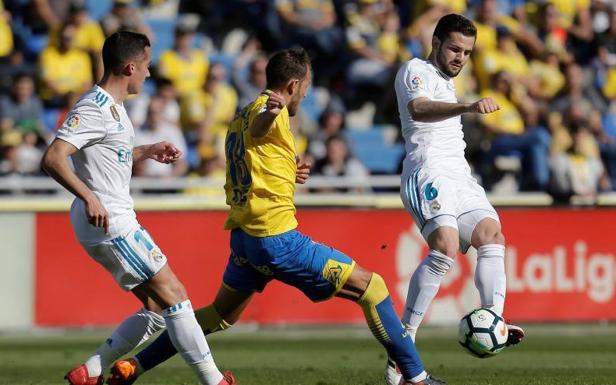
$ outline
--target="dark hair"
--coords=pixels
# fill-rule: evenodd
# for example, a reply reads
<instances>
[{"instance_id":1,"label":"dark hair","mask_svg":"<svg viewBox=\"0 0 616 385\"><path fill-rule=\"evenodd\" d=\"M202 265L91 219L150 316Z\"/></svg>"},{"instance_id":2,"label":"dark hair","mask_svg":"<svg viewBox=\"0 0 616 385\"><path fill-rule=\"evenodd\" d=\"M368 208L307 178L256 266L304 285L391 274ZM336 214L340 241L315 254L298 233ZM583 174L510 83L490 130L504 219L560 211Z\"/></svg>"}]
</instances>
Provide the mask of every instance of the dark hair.
<instances>
[{"instance_id":1,"label":"dark hair","mask_svg":"<svg viewBox=\"0 0 616 385\"><path fill-rule=\"evenodd\" d=\"M477 33L476 27L474 25L468 18L458 14L449 14L442 17L438 22L433 35L439 39L441 43L447 39L452 32L458 32L465 36L471 37L476 37Z\"/></svg>"},{"instance_id":2,"label":"dark hair","mask_svg":"<svg viewBox=\"0 0 616 385\"><path fill-rule=\"evenodd\" d=\"M145 48L150 46L150 42L147 36L143 34L129 31L120 31L111 35L105 40L102 51L103 61L105 72L110 72L115 75L120 75L125 65L129 62L143 56Z\"/></svg>"},{"instance_id":3,"label":"dark hair","mask_svg":"<svg viewBox=\"0 0 616 385\"><path fill-rule=\"evenodd\" d=\"M292 48L276 52L269 60L266 69L267 89L276 88L285 85L290 79L303 79L306 75L311 63L309 55L302 47L298 48Z\"/></svg>"}]
</instances>

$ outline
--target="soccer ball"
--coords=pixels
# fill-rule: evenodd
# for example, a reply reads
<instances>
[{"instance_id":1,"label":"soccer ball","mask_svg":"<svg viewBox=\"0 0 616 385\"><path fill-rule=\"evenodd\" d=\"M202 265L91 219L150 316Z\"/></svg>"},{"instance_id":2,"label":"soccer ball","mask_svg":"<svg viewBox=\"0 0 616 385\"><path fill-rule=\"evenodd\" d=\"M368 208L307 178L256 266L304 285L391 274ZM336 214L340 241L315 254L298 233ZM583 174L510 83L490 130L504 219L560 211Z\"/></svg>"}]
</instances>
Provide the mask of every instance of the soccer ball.
<instances>
[{"instance_id":1,"label":"soccer ball","mask_svg":"<svg viewBox=\"0 0 616 385\"><path fill-rule=\"evenodd\" d=\"M504 349L508 335L508 328L502 317L491 310L486 308L481 308L472 311L461 319L459 326L458 340L460 344L467 352L476 357L481 358L489 358L494 356Z\"/></svg>"}]
</instances>

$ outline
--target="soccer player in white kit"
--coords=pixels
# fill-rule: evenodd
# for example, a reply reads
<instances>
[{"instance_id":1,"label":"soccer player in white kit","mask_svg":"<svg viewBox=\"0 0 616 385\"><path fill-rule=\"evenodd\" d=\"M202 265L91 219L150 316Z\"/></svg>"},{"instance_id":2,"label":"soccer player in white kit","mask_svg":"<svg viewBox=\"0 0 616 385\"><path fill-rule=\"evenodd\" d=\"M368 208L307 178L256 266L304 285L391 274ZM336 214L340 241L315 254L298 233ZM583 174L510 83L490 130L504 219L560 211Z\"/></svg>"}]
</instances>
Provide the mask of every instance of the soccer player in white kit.
<instances>
[{"instance_id":1,"label":"soccer player in white kit","mask_svg":"<svg viewBox=\"0 0 616 385\"><path fill-rule=\"evenodd\" d=\"M143 308L127 318L84 364L72 369L65 377L71 385L103 385L103 373L113 362L145 341L155 332L166 327L176 348L198 376L200 383L210 385L230 385L236 383L231 373L221 374L215 364L204 335L196 319L185 289L169 267L165 256L146 231L137 221L129 191L133 160L152 159L165 163L174 162L182 154L174 145L166 142L134 147L134 131L123 105L125 98L140 91L149 72L151 50L148 38L141 34L123 31L112 35L105 41L102 53L105 71L101 81L79 99L46 152L42 163L45 170L56 180L76 196L70 211L71 220L77 239L92 258L110 272L120 287L133 293L143 304ZM68 156L73 159L74 171L69 167Z\"/></svg>"},{"instance_id":2,"label":"soccer player in white kit","mask_svg":"<svg viewBox=\"0 0 616 385\"><path fill-rule=\"evenodd\" d=\"M400 194L404 204L418 226L431 251L415 271L410 282L404 314L402 320L413 339L429 305L437 293L442 279L452 265L457 251L466 252L471 245L477 249L478 259L475 274L475 283L480 295L481 305L502 315L505 301L506 283L504 258L505 242L498 215L488 200L483 189L472 176L469 165L464 156L465 147L460 115L464 113L491 113L500 109L491 98L483 98L474 103L458 103L453 78L458 75L470 56L476 40L476 29L472 22L462 15L450 14L439 19L432 38L432 50L427 60L415 58L402 65L397 74L395 84L399 113L407 155L404 160ZM388 384L397 385L401 379L392 360L388 360L385 377ZM509 324L508 346L519 343L524 336L523 329Z\"/></svg>"}]
</instances>

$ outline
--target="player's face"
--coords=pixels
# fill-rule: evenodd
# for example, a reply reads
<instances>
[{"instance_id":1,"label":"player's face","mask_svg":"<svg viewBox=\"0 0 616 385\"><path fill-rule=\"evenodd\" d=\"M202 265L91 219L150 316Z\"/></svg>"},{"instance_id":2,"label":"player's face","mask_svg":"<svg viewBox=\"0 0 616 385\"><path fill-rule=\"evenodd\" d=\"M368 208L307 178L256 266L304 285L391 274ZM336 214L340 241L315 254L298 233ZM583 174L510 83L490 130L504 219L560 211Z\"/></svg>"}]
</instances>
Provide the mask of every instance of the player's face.
<instances>
[{"instance_id":1,"label":"player's face","mask_svg":"<svg viewBox=\"0 0 616 385\"><path fill-rule=\"evenodd\" d=\"M129 94L137 94L142 90L145 79L150 76L149 67L151 63L151 47L145 47L145 53L142 59L134 63L134 69L132 74L129 79L129 83L128 90Z\"/></svg>"},{"instance_id":2,"label":"player's face","mask_svg":"<svg viewBox=\"0 0 616 385\"><path fill-rule=\"evenodd\" d=\"M299 105L306 95L309 85L310 87L312 77L311 70L312 69L308 68L305 78L299 81L297 90L293 95L287 107L290 116L295 116L299 107Z\"/></svg>"},{"instance_id":3,"label":"player's face","mask_svg":"<svg viewBox=\"0 0 616 385\"><path fill-rule=\"evenodd\" d=\"M447 75L451 77L457 76L470 57L475 41L475 37L470 36L466 36L458 32L452 32L444 42L438 42L437 38L436 61L439 69Z\"/></svg>"}]
</instances>

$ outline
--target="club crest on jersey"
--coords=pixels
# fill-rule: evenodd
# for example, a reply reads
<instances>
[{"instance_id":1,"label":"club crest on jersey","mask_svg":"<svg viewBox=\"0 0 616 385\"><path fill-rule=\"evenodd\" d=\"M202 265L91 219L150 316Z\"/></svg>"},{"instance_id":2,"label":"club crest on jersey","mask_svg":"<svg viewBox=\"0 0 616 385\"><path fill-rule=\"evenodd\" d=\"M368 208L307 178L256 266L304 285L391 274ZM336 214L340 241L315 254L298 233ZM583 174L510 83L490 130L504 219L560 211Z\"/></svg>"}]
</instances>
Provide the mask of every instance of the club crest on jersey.
<instances>
[{"instance_id":1,"label":"club crest on jersey","mask_svg":"<svg viewBox=\"0 0 616 385\"><path fill-rule=\"evenodd\" d=\"M69 130L73 130L77 128L78 127L80 122L80 118L78 114L74 113L69 116L66 120L64 124Z\"/></svg>"},{"instance_id":2,"label":"club crest on jersey","mask_svg":"<svg viewBox=\"0 0 616 385\"><path fill-rule=\"evenodd\" d=\"M157 249L153 249L150 251L150 255L152 259L153 259L157 262L162 262L163 258L163 254L158 250Z\"/></svg>"},{"instance_id":3,"label":"club crest on jersey","mask_svg":"<svg viewBox=\"0 0 616 385\"><path fill-rule=\"evenodd\" d=\"M441 206L439 202L435 200L430 204L430 207L433 212L439 211L441 208Z\"/></svg>"},{"instance_id":4,"label":"club crest on jersey","mask_svg":"<svg viewBox=\"0 0 616 385\"><path fill-rule=\"evenodd\" d=\"M115 106L116 105L112 105L111 104L110 109L111 114L115 120L119 122L120 120L120 116Z\"/></svg>"},{"instance_id":5,"label":"club crest on jersey","mask_svg":"<svg viewBox=\"0 0 616 385\"><path fill-rule=\"evenodd\" d=\"M424 84L422 78L418 77L420 76L415 76L411 81L411 86L413 90L422 89Z\"/></svg>"}]
</instances>

